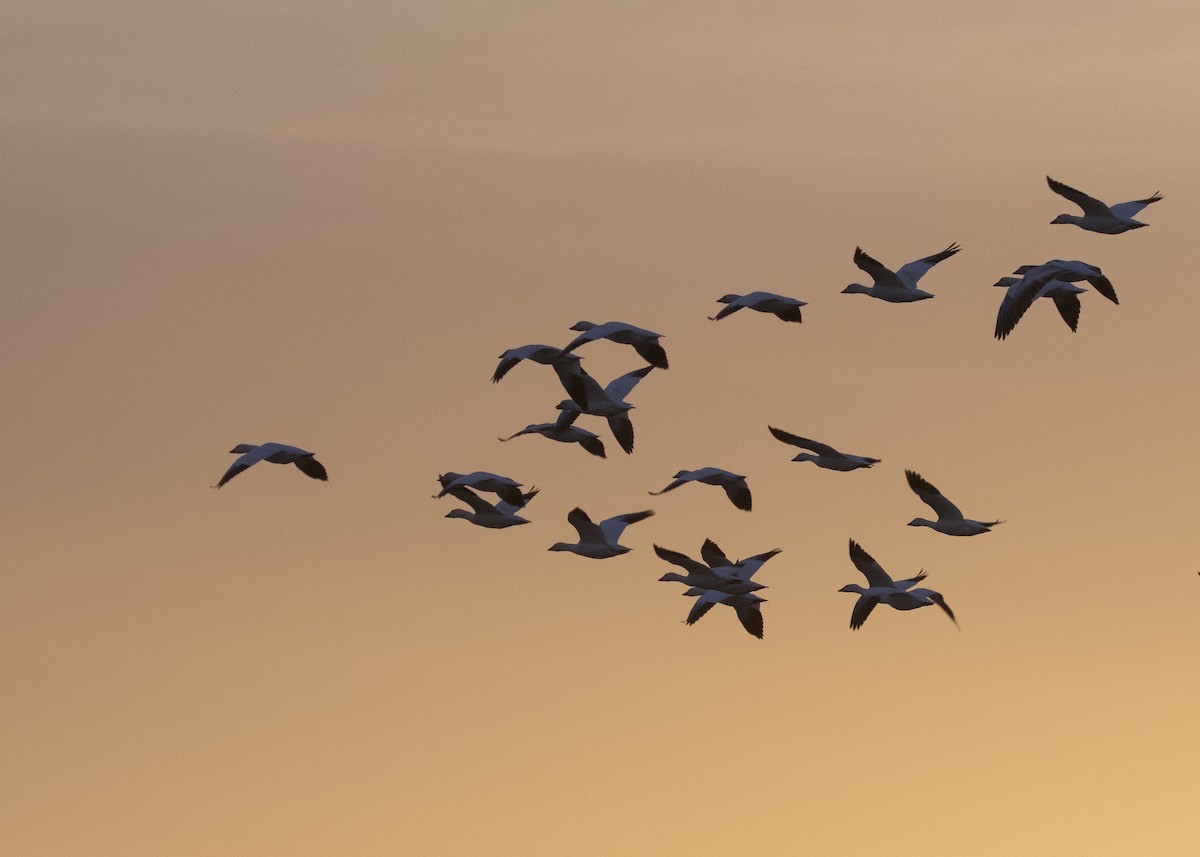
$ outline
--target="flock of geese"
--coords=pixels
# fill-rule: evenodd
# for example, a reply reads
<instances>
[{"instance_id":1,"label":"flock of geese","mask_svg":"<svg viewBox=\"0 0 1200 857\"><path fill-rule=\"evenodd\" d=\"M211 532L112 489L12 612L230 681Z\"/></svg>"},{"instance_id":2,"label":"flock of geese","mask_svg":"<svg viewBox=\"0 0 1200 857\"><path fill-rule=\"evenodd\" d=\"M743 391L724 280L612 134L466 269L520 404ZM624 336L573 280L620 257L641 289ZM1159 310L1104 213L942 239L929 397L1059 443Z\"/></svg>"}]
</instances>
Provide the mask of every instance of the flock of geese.
<instances>
[{"instance_id":1,"label":"flock of geese","mask_svg":"<svg viewBox=\"0 0 1200 857\"><path fill-rule=\"evenodd\" d=\"M659 341L662 335L624 322L579 322L570 328L579 335L563 347L535 344L505 350L491 379L494 384L524 360L551 367L568 397L557 403L558 417L554 422L531 424L499 441L535 434L560 443L577 444L591 456L607 457L601 436L575 424L582 415L604 418L615 441L626 454L635 448L628 398L638 383L654 369L669 369L668 356ZM684 595L696 599L684 622L691 626L719 603L731 608L748 633L763 638L762 585L752 578L779 549L733 561L711 540L704 541L699 560L655 544L655 555L685 573L669 572L659 580L685 584ZM1040 265L1023 265L994 285L1006 289L997 316L994 337L1004 340L1038 298L1049 298L1072 331L1077 330L1083 281L1115 304L1117 292L1098 266L1075 260L1052 260ZM500 529L530 523L522 514L539 492L503 475L477 471L439 474L437 499L448 495L466 505L445 514L485 528ZM849 557L868 585L848 584L839 590L857 595L849 626L857 631L879 603L901 611L936 605L957 625L955 615L940 592L920 586L926 573L895 581L857 541L849 540ZM961 251L956 243L943 250L891 270L857 247L852 261L873 280L871 285L852 283L842 293L863 294L897 304L935 297L916 285L934 266ZM578 506L566 516L578 540L554 543L548 550L573 553L591 559L608 559L631 551L619 542L626 528L655 515L651 510L620 514L596 522ZM1147 225L1132 218L1162 194L1112 206L1048 177L1049 188L1080 207L1082 215L1061 214L1052 221L1103 234L1119 234ZM948 536L967 537L985 534L1002 521L971 519L917 471L905 470L908 486L936 515L936 519L914 518L908 526L927 527ZM215 487L219 488L259 461L294 465L311 479L328 480L327 472L311 452L286 444L269 443L260 445L238 444L230 453L239 455ZM602 386L584 369L576 350L600 339L631 347L647 364ZM878 458L841 452L832 446L768 425L769 432L780 442L803 450L791 460L845 473L879 464ZM649 494L657 496L690 484L719 486L736 508L750 512L753 498L746 477L717 467L678 471L668 485ZM802 300L757 290L745 295L729 294L717 299L724 307L710 319L718 321L744 308L771 314L783 321L800 323Z\"/></svg>"}]
</instances>

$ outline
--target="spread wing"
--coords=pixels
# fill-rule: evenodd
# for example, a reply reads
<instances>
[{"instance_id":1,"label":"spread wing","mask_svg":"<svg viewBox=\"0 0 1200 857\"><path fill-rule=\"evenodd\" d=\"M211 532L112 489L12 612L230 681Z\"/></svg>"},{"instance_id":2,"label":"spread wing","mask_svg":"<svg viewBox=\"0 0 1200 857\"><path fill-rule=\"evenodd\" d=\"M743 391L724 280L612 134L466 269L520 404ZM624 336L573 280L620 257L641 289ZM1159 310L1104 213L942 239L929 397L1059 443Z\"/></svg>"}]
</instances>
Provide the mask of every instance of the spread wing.
<instances>
[{"instance_id":1,"label":"spread wing","mask_svg":"<svg viewBox=\"0 0 1200 857\"><path fill-rule=\"evenodd\" d=\"M872 277L874 284L898 288L909 288L896 274L859 248L855 248L854 261L857 266Z\"/></svg>"},{"instance_id":2,"label":"spread wing","mask_svg":"<svg viewBox=\"0 0 1200 857\"><path fill-rule=\"evenodd\" d=\"M850 540L849 545L850 558L858 570L866 577L869 587L893 587L894 583L892 579L872 557L854 540Z\"/></svg>"},{"instance_id":3,"label":"spread wing","mask_svg":"<svg viewBox=\"0 0 1200 857\"><path fill-rule=\"evenodd\" d=\"M914 471L906 470L906 476L909 486L920 499L932 508L940 520L951 519L964 519L961 511L930 483Z\"/></svg>"},{"instance_id":4,"label":"spread wing","mask_svg":"<svg viewBox=\"0 0 1200 857\"><path fill-rule=\"evenodd\" d=\"M948 247L940 252L909 263L903 266L896 272L896 276L907 286L915 288L917 283L933 266L959 252L961 248L957 243L953 243Z\"/></svg>"},{"instance_id":5,"label":"spread wing","mask_svg":"<svg viewBox=\"0 0 1200 857\"><path fill-rule=\"evenodd\" d=\"M839 452L832 447L818 442L789 433L780 429L769 426L769 430L774 437L785 443L810 450L820 455L839 456Z\"/></svg>"},{"instance_id":6,"label":"spread wing","mask_svg":"<svg viewBox=\"0 0 1200 857\"><path fill-rule=\"evenodd\" d=\"M625 514L606 519L599 526L607 542L611 544L616 544L627 526L638 522L655 514L651 509L639 512Z\"/></svg>"},{"instance_id":7,"label":"spread wing","mask_svg":"<svg viewBox=\"0 0 1200 857\"><path fill-rule=\"evenodd\" d=\"M1112 212L1116 217L1131 218L1147 206L1152 203L1159 201L1162 197L1161 192L1156 192L1153 196L1149 198L1116 204L1110 208Z\"/></svg>"},{"instance_id":8,"label":"spread wing","mask_svg":"<svg viewBox=\"0 0 1200 857\"><path fill-rule=\"evenodd\" d=\"M1108 206L1101 201L1084 193L1059 182L1047 176L1047 181L1051 189L1082 208L1085 215L1100 216L1108 216L1111 212Z\"/></svg>"}]
</instances>

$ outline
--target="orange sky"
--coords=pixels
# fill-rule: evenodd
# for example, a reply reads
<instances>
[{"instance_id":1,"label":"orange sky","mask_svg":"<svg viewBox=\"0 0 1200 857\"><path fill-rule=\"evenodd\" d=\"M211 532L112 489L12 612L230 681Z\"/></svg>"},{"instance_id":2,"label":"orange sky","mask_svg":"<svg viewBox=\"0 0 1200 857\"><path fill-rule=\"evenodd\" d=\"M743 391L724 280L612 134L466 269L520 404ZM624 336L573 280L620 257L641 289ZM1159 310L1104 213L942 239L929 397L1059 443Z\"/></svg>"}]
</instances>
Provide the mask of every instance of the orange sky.
<instances>
[{"instance_id":1,"label":"orange sky","mask_svg":"<svg viewBox=\"0 0 1200 857\"><path fill-rule=\"evenodd\" d=\"M4 289L4 540L0 598L1 853L38 856L611 855L1194 855L1199 800L1196 535L1196 291L1192 267L1200 126L1189 90L1200 71L1200 12L1179 2L923 3L200 3L16 4L6 15L2 69ZM545 366L523 365L489 385L500 351L533 342L567 344L578 320L622 320L663 333L672 368L653 372L633 392L636 452L603 459L535 437L495 439L553 417L563 391ZM737 557L782 548L762 572L766 639L755 640L720 606L695 627L653 544L695 555L708 537ZM1122 303L1085 293L1078 333L1036 304L1005 343L992 339L1000 275L1054 257L1101 265ZM495 532L443 517L455 501L430 499L444 471L492 470L541 488L526 526ZM924 569L959 617L880 608L852 634L850 537L901 578ZM846 294L856 245L893 268L955 242L964 248L921 280L936 299L900 306ZM1049 222L1072 206L1046 188L1046 174L1114 203L1164 192L1135 233L1100 235ZM631 554L598 562L545 549L572 536L565 514L577 504L597 518L651 508L657 515L625 532ZM904 524L928 512L903 481L906 467L919 471L973 516L1006 521L989 535L959 540ZM272 440L313 449L331 473L326 485L264 463L215 492L234 445ZM792 462L768 424L883 460L874 469L840 474ZM708 465L747 474L756 508L740 513L714 487L690 486L653 498L677 470ZM723 293L774 291L808 301L801 326L747 311L710 323ZM596 342L579 349L589 371L604 381L642 365L628 347Z\"/></svg>"}]
</instances>

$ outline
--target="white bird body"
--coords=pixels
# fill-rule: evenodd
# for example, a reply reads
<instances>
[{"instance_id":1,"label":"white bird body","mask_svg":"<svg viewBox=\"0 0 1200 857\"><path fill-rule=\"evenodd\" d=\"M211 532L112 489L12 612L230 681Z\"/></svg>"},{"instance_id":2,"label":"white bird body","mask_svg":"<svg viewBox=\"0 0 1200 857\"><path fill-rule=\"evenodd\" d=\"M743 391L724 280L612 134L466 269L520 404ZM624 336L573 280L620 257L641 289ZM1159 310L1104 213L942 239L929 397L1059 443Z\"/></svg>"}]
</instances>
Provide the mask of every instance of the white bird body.
<instances>
[{"instance_id":1,"label":"white bird body","mask_svg":"<svg viewBox=\"0 0 1200 857\"><path fill-rule=\"evenodd\" d=\"M913 470L906 470L906 476L909 486L917 496L937 513L939 519L932 521L922 518L914 518L907 526L925 526L947 535L956 536L972 536L989 532L992 527L1002 522L998 520L986 522L965 518L960 510L930 483Z\"/></svg>"},{"instance_id":2,"label":"white bird body","mask_svg":"<svg viewBox=\"0 0 1200 857\"><path fill-rule=\"evenodd\" d=\"M853 282L843 290L843 294L865 294L888 302L897 303L913 302L934 297L931 293L918 289L915 284L935 265L960 251L960 247L955 243L942 251L906 264L894 272L857 247L855 252L854 263L873 278L871 287Z\"/></svg>"},{"instance_id":3,"label":"white bird body","mask_svg":"<svg viewBox=\"0 0 1200 857\"><path fill-rule=\"evenodd\" d=\"M735 507L750 512L752 500L746 477L716 467L706 467L692 471L682 470L675 473L674 481L661 490L648 492L652 495L663 494L690 482L698 482L722 487Z\"/></svg>"},{"instance_id":4,"label":"white bird body","mask_svg":"<svg viewBox=\"0 0 1200 857\"><path fill-rule=\"evenodd\" d=\"M631 549L619 544L619 539L628 525L638 522L653 515L653 511L649 510L615 516L604 520L596 525L582 509L576 507L567 515L567 520L576 530L579 536L578 543L557 542L547 550L571 552L586 557L596 559L608 558L628 553Z\"/></svg>"},{"instance_id":5,"label":"white bird body","mask_svg":"<svg viewBox=\"0 0 1200 857\"><path fill-rule=\"evenodd\" d=\"M876 605L882 603L899 610L910 610L935 604L940 607L957 626L956 618L940 593L929 589L912 587L926 578L924 571L910 579L894 581L882 568L858 543L851 539L849 543L850 557L855 566L867 579L869 586L865 588L858 584L848 584L838 591L854 593L860 595L852 611L850 627L853 631L861 628Z\"/></svg>"},{"instance_id":6,"label":"white bird body","mask_svg":"<svg viewBox=\"0 0 1200 857\"><path fill-rule=\"evenodd\" d=\"M1040 265L1022 265L1013 272L1021 278L1003 277L994 285L1008 289L999 309L995 329L995 337L1002 340L1008 336L1034 301L1041 297L1047 297L1053 300L1064 321L1074 332L1077 328L1081 308L1078 295L1086 290L1070 284L1086 281L1099 293L1115 304L1120 304L1115 289L1099 267L1077 260L1054 259Z\"/></svg>"},{"instance_id":7,"label":"white bird body","mask_svg":"<svg viewBox=\"0 0 1200 857\"><path fill-rule=\"evenodd\" d=\"M577 410L564 409L555 423L532 424L507 437L498 438L502 441L508 441L523 435L539 434L551 440L564 443L577 443L588 452L598 457L605 458L606 454L603 444L597 434L572 424L581 412Z\"/></svg>"},{"instance_id":8,"label":"white bird body","mask_svg":"<svg viewBox=\"0 0 1200 857\"><path fill-rule=\"evenodd\" d=\"M572 400L564 400L557 405L558 409L572 413L571 421L584 413L605 418L620 446L627 453L633 452L634 432L628 413L634 406L624 400L632 390L654 367L649 365L619 377L603 388L586 372L582 372L586 387L587 406L582 408Z\"/></svg>"},{"instance_id":9,"label":"white bird body","mask_svg":"<svg viewBox=\"0 0 1200 857\"><path fill-rule=\"evenodd\" d=\"M787 444L811 450L815 454L807 453L797 454L792 460L798 462L811 462L822 468L846 472L863 468L869 468L881 461L879 459L842 453L828 445L792 434L788 432L769 426L769 430L774 437Z\"/></svg>"},{"instance_id":10,"label":"white bird body","mask_svg":"<svg viewBox=\"0 0 1200 857\"><path fill-rule=\"evenodd\" d=\"M444 516L448 518L463 518L478 526L495 529L501 529L530 522L526 519L516 514L539 492L535 487L522 495L523 503L518 506L503 501L493 504L480 497L469 488L460 486L452 486L445 492L465 502L471 507L470 511L463 509L453 509Z\"/></svg>"},{"instance_id":11,"label":"white bird body","mask_svg":"<svg viewBox=\"0 0 1200 857\"><path fill-rule=\"evenodd\" d=\"M698 598L685 620L687 625L693 625L717 604L724 604L732 608L746 631L759 639L763 639L763 620L760 605L767 600L753 593L739 593L735 594L694 587L684 592L685 596Z\"/></svg>"},{"instance_id":12,"label":"white bird body","mask_svg":"<svg viewBox=\"0 0 1200 857\"><path fill-rule=\"evenodd\" d=\"M521 485L510 478L483 471L476 471L468 474L449 472L438 476L438 480L443 489L434 498L440 498L450 492L452 488L465 487L496 494L505 502L517 507L523 506L524 496L521 490Z\"/></svg>"},{"instance_id":13,"label":"white bird body","mask_svg":"<svg viewBox=\"0 0 1200 857\"><path fill-rule=\"evenodd\" d=\"M765 588L765 585L754 582L750 578L770 556L760 560L752 566L723 564L714 567L692 559L684 554L655 545L654 549L657 556L666 561L682 568L686 571L686 576L671 571L658 579L663 582L679 582L694 588L715 590L728 594L750 593Z\"/></svg>"},{"instance_id":14,"label":"white bird body","mask_svg":"<svg viewBox=\"0 0 1200 857\"><path fill-rule=\"evenodd\" d=\"M601 339L632 346L639 355L655 368L669 369L666 353L658 341L663 335L627 323L614 321L598 324L588 321L579 321L569 329L583 332L563 349L564 354L569 353L584 343Z\"/></svg>"},{"instance_id":15,"label":"white bird body","mask_svg":"<svg viewBox=\"0 0 1200 857\"><path fill-rule=\"evenodd\" d=\"M314 454L294 446L276 443L268 443L260 445L239 444L229 452L240 455L221 478L215 487L220 488L243 471L260 461L265 461L278 464L293 464L310 478L327 481L328 477L325 468L315 459Z\"/></svg>"},{"instance_id":16,"label":"white bird body","mask_svg":"<svg viewBox=\"0 0 1200 857\"><path fill-rule=\"evenodd\" d=\"M728 294L717 300L727 305L709 320L718 321L741 309L746 308L761 312L773 314L783 321L801 323L800 307L807 305L804 301L763 291L756 291L744 295Z\"/></svg>"},{"instance_id":17,"label":"white bird body","mask_svg":"<svg viewBox=\"0 0 1200 857\"><path fill-rule=\"evenodd\" d=\"M1059 214L1050 224L1073 224L1089 231L1105 234L1119 234L1149 225L1132 218L1149 204L1159 201L1162 197L1159 192L1148 198L1122 203L1110 206L1091 196L1059 182L1047 176L1049 187L1055 192L1078 205L1083 211L1083 215Z\"/></svg>"}]
</instances>

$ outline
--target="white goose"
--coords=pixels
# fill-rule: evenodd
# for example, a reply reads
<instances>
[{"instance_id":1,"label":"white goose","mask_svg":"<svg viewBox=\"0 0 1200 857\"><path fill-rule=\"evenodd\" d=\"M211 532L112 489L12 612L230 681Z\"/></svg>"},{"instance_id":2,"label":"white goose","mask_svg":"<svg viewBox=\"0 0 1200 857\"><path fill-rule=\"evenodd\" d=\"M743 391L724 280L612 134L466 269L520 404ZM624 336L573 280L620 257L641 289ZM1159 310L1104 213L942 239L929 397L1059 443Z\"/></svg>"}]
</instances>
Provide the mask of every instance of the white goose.
<instances>
[{"instance_id":1,"label":"white goose","mask_svg":"<svg viewBox=\"0 0 1200 857\"><path fill-rule=\"evenodd\" d=\"M466 487L499 495L503 501L517 507L523 506L524 499L520 484L510 478L483 471L476 471L468 474L448 472L437 477L443 489L434 498L440 498L451 492L452 488Z\"/></svg>"},{"instance_id":2,"label":"white goose","mask_svg":"<svg viewBox=\"0 0 1200 857\"><path fill-rule=\"evenodd\" d=\"M568 395L581 407L587 407L586 389L579 357L573 354L567 354L557 347L541 344L532 344L505 350L500 356L500 361L491 379L492 383L498 383L511 369L524 360L528 360L550 366L554 369Z\"/></svg>"},{"instance_id":3,"label":"white goose","mask_svg":"<svg viewBox=\"0 0 1200 857\"><path fill-rule=\"evenodd\" d=\"M598 457L605 458L606 454L603 443L595 433L574 425L574 421L580 414L579 410L563 409L555 423L532 424L509 436L499 438L500 441L508 441L523 435L539 434L551 440L566 443L577 443L588 452Z\"/></svg>"},{"instance_id":4,"label":"white goose","mask_svg":"<svg viewBox=\"0 0 1200 857\"><path fill-rule=\"evenodd\" d=\"M605 339L618 343L632 346L636 352L652 366L663 369L669 368L667 355L658 341L663 335L627 323L614 321L598 324L588 321L579 321L569 329L583 332L563 349L564 354L572 351L586 342Z\"/></svg>"},{"instance_id":5,"label":"white goose","mask_svg":"<svg viewBox=\"0 0 1200 857\"><path fill-rule=\"evenodd\" d=\"M837 471L850 471L862 468L869 468L881 461L878 459L841 453L831 446L795 435L774 427L768 426L772 435L784 443L807 449L816 454L806 453L797 454L792 460L799 462L810 461L820 467Z\"/></svg>"},{"instance_id":6,"label":"white goose","mask_svg":"<svg viewBox=\"0 0 1200 857\"><path fill-rule=\"evenodd\" d=\"M717 604L724 604L734 609L739 620L747 632L759 639L763 638L763 619L760 607L767 600L753 593L734 594L707 589L693 587L684 592L684 596L698 598L685 620L687 625L693 625Z\"/></svg>"},{"instance_id":7,"label":"white goose","mask_svg":"<svg viewBox=\"0 0 1200 857\"><path fill-rule=\"evenodd\" d=\"M475 525L487 528L499 529L529 523L527 519L520 517L517 513L539 492L536 487L522 494L523 503L518 506L503 501L493 504L480 497L467 487L456 486L448 489L446 493L470 505L470 511L463 509L453 509L444 516L448 518L463 518Z\"/></svg>"},{"instance_id":8,"label":"white goose","mask_svg":"<svg viewBox=\"0 0 1200 857\"><path fill-rule=\"evenodd\" d=\"M1087 290L1058 278L1052 272L1047 275L1043 274L1027 275L1023 277L1003 277L993 285L1007 289L998 311L994 334L995 338L1003 340L1010 334L1033 302L1039 298L1048 298L1052 300L1064 321L1074 333L1077 329L1081 308L1079 295Z\"/></svg>"},{"instance_id":9,"label":"white goose","mask_svg":"<svg viewBox=\"0 0 1200 857\"><path fill-rule=\"evenodd\" d=\"M866 577L868 584L867 589L858 584L849 584L838 590L860 595L852 611L850 626L853 631L861 628L876 605L882 603L899 610L911 610L935 604L941 608L957 626L956 618L940 593L929 589L913 587L927 577L923 571L910 579L894 581L870 555L852 538L849 543L850 557L856 568Z\"/></svg>"},{"instance_id":10,"label":"white goose","mask_svg":"<svg viewBox=\"0 0 1200 857\"><path fill-rule=\"evenodd\" d=\"M671 571L659 578L660 582L679 582L693 588L717 590L727 594L750 593L767 587L763 584L756 583L750 579L766 560L780 551L774 551L752 567L737 566L727 561L715 567L695 560L682 553L654 545L654 551L658 557L685 570L686 576Z\"/></svg>"},{"instance_id":11,"label":"white goose","mask_svg":"<svg viewBox=\"0 0 1200 857\"><path fill-rule=\"evenodd\" d=\"M916 288L916 283L936 264L959 252L961 248L955 243L940 252L909 263L894 272L858 248L855 252L854 263L873 278L872 286L853 283L843 289L843 294L865 294L889 302L898 303L911 302L934 297L934 295Z\"/></svg>"},{"instance_id":12,"label":"white goose","mask_svg":"<svg viewBox=\"0 0 1200 857\"><path fill-rule=\"evenodd\" d=\"M229 453L240 455L221 478L215 487L220 488L236 476L253 465L261 461L280 464L293 464L302 472L311 478L327 482L328 478L325 467L314 458L315 454L296 447L277 443L267 443L262 445L238 444Z\"/></svg>"},{"instance_id":13,"label":"white goose","mask_svg":"<svg viewBox=\"0 0 1200 857\"><path fill-rule=\"evenodd\" d=\"M956 536L972 536L989 532L992 527L1003 522L998 520L989 522L966 519L958 508L943 495L935 487L914 471L906 470L906 477L909 486L917 496L937 513L939 519L932 521L922 518L914 518L907 526L925 526L947 535Z\"/></svg>"},{"instance_id":14,"label":"white goose","mask_svg":"<svg viewBox=\"0 0 1200 857\"><path fill-rule=\"evenodd\" d=\"M641 379L653 370L654 366L646 366L616 378L602 389L592 376L581 370L585 384L587 405L583 409L573 400L565 400L556 405L559 409L573 414L572 421L583 413L606 418L610 428L622 449L628 454L632 453L634 442L634 431L628 413L634 406L627 403L625 399Z\"/></svg>"},{"instance_id":15,"label":"white goose","mask_svg":"<svg viewBox=\"0 0 1200 857\"><path fill-rule=\"evenodd\" d=\"M1074 224L1086 230L1104 234L1119 234L1148 225L1132 218L1147 206L1162 199L1162 195L1157 192L1149 198L1122 203L1110 206L1097 199L1053 179L1047 176L1049 187L1055 192L1078 205L1083 211L1083 215L1059 214L1050 224Z\"/></svg>"},{"instance_id":16,"label":"white goose","mask_svg":"<svg viewBox=\"0 0 1200 857\"><path fill-rule=\"evenodd\" d=\"M605 519L596 525L581 508L577 507L568 513L567 520L576 530L579 536L578 543L557 542L547 550L571 552L585 557L597 559L608 558L628 553L631 549L617 543L627 526L648 518L655 513L651 510L624 514Z\"/></svg>"},{"instance_id":17,"label":"white goose","mask_svg":"<svg viewBox=\"0 0 1200 857\"><path fill-rule=\"evenodd\" d=\"M762 291L756 291L745 295L727 294L717 301L727 305L714 316L708 318L718 321L744 308L772 314L784 321L800 323L802 321L800 308L808 304L797 299Z\"/></svg>"},{"instance_id":18,"label":"white goose","mask_svg":"<svg viewBox=\"0 0 1200 857\"><path fill-rule=\"evenodd\" d=\"M751 493L745 477L720 468L706 467L695 471L681 470L675 474L674 481L661 490L647 492L653 495L659 495L675 489L690 482L698 482L711 485L718 485L722 487L735 507L745 511L750 511L752 502Z\"/></svg>"}]
</instances>

